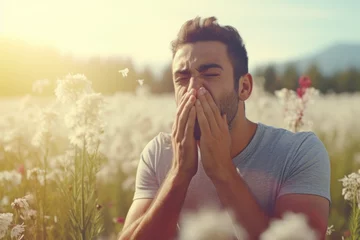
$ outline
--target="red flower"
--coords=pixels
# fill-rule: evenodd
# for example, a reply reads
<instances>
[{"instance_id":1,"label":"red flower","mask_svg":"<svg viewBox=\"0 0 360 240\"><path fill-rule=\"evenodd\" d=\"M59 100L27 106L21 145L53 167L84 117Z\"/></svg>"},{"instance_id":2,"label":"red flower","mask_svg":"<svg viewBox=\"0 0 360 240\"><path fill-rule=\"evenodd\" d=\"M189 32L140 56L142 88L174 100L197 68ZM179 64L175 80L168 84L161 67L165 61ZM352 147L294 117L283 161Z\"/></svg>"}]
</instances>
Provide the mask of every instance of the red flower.
<instances>
[{"instance_id":1,"label":"red flower","mask_svg":"<svg viewBox=\"0 0 360 240\"><path fill-rule=\"evenodd\" d=\"M125 219L121 217L115 217L114 219L113 217L113 222L116 223L121 223L121 224L125 222Z\"/></svg>"},{"instance_id":2,"label":"red flower","mask_svg":"<svg viewBox=\"0 0 360 240\"><path fill-rule=\"evenodd\" d=\"M297 88L297 93L298 97L302 98L306 91L306 88L299 88L301 87Z\"/></svg>"},{"instance_id":3,"label":"red flower","mask_svg":"<svg viewBox=\"0 0 360 240\"><path fill-rule=\"evenodd\" d=\"M305 76L301 76L299 79L299 87L297 89L297 93L298 97L302 98L306 91L306 89L310 87L311 85L311 81L309 77Z\"/></svg>"},{"instance_id":4,"label":"red flower","mask_svg":"<svg viewBox=\"0 0 360 240\"><path fill-rule=\"evenodd\" d=\"M309 77L305 76L301 76L299 79L299 82L300 88L308 88L310 87L312 83L311 84L311 79Z\"/></svg>"},{"instance_id":5,"label":"red flower","mask_svg":"<svg viewBox=\"0 0 360 240\"><path fill-rule=\"evenodd\" d=\"M25 168L23 164L22 164L18 167L17 171L22 175L26 174L25 173Z\"/></svg>"}]
</instances>

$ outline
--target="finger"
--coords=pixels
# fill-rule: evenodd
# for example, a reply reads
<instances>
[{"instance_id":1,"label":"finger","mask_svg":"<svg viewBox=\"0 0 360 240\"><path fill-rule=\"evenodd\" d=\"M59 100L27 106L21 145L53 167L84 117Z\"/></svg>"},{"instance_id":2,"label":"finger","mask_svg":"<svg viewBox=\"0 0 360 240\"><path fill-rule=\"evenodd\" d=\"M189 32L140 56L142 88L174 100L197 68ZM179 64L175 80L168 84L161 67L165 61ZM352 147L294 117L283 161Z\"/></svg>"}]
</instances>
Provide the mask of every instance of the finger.
<instances>
[{"instance_id":1,"label":"finger","mask_svg":"<svg viewBox=\"0 0 360 240\"><path fill-rule=\"evenodd\" d=\"M229 128L227 120L227 115L225 114L223 114L223 117L222 117L224 129L225 130L229 131Z\"/></svg>"},{"instance_id":2,"label":"finger","mask_svg":"<svg viewBox=\"0 0 360 240\"><path fill-rule=\"evenodd\" d=\"M207 119L210 127L210 130L214 132L218 131L220 127L215 117L215 115L209 104L207 97L208 95L211 99L212 98L208 92L204 89L205 92L203 94L199 94L199 97L198 97L202 106L202 108Z\"/></svg>"},{"instance_id":3,"label":"finger","mask_svg":"<svg viewBox=\"0 0 360 240\"><path fill-rule=\"evenodd\" d=\"M175 133L177 129L178 124L178 120L182 111L182 110L184 107L187 101L191 95L188 91L187 93L185 93L180 102L179 106L178 106L176 114L174 123L173 124L173 133Z\"/></svg>"},{"instance_id":4,"label":"finger","mask_svg":"<svg viewBox=\"0 0 360 240\"><path fill-rule=\"evenodd\" d=\"M220 127L222 124L222 120L223 120L219 109L210 93L208 93L203 96L205 97L210 108L213 113L213 115L216 121L218 126Z\"/></svg>"},{"instance_id":5,"label":"finger","mask_svg":"<svg viewBox=\"0 0 360 240\"><path fill-rule=\"evenodd\" d=\"M187 123L186 124L185 133L184 133L186 138L189 139L194 138L194 136L193 134L195 126L196 112L195 106L193 105L190 110Z\"/></svg>"},{"instance_id":6,"label":"finger","mask_svg":"<svg viewBox=\"0 0 360 240\"><path fill-rule=\"evenodd\" d=\"M208 120L205 115L202 105L200 102L200 100L196 100L195 109L196 107L196 114L198 121L202 137L203 136L210 136L211 134L210 126L208 122Z\"/></svg>"},{"instance_id":7,"label":"finger","mask_svg":"<svg viewBox=\"0 0 360 240\"><path fill-rule=\"evenodd\" d=\"M191 108L194 104L196 98L194 97L196 96L191 95L188 99L188 100L184 106L183 110L182 111L178 120L178 127L177 131L178 135L178 139L183 139L186 124L188 120L189 113L191 109Z\"/></svg>"}]
</instances>

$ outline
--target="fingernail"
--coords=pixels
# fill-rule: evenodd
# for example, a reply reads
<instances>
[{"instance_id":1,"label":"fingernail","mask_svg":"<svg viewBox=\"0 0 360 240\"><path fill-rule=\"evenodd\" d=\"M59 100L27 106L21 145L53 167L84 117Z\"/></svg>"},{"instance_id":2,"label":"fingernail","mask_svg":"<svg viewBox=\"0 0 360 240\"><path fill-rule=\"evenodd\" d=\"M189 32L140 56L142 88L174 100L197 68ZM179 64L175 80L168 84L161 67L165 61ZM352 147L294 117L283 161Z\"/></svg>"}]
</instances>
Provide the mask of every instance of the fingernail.
<instances>
[{"instance_id":1,"label":"fingernail","mask_svg":"<svg viewBox=\"0 0 360 240\"><path fill-rule=\"evenodd\" d=\"M199 95L204 95L206 91L205 88L201 87L199 90Z\"/></svg>"}]
</instances>

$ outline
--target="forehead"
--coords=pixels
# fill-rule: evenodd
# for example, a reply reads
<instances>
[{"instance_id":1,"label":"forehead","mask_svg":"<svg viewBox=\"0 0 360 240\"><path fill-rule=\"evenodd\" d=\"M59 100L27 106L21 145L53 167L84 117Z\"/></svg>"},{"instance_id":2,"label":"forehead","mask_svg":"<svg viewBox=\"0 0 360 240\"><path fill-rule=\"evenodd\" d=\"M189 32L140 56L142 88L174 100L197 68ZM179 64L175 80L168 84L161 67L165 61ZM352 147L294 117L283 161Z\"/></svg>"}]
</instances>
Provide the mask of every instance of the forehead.
<instances>
[{"instance_id":1,"label":"forehead","mask_svg":"<svg viewBox=\"0 0 360 240\"><path fill-rule=\"evenodd\" d=\"M201 64L210 63L216 63L221 65L225 65L230 61L227 54L227 49L226 45L220 42L214 41L207 41L209 42L204 42L188 43L180 46L175 55L173 61L172 65L174 70L179 69L190 69L195 68Z\"/></svg>"}]
</instances>

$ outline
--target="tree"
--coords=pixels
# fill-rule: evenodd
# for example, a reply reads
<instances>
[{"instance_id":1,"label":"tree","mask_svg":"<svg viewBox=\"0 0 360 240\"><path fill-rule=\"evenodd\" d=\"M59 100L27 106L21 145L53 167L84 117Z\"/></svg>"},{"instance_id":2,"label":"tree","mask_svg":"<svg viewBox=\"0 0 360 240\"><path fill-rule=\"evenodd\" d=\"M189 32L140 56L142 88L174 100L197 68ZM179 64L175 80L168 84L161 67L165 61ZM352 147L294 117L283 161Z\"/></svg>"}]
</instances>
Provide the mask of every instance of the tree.
<instances>
[{"instance_id":1,"label":"tree","mask_svg":"<svg viewBox=\"0 0 360 240\"><path fill-rule=\"evenodd\" d=\"M324 93L329 89L326 89L326 80L328 80L324 78L317 65L315 64L317 63L312 63L314 64L311 64L305 74L307 76L311 79L312 83L312 87L313 87L320 90L323 94Z\"/></svg>"},{"instance_id":2,"label":"tree","mask_svg":"<svg viewBox=\"0 0 360 240\"><path fill-rule=\"evenodd\" d=\"M264 76L265 80L264 87L265 91L272 93L274 93L274 92L277 88L278 83L277 82L277 75L276 70L274 65L270 65L265 68L263 76Z\"/></svg>"},{"instance_id":3,"label":"tree","mask_svg":"<svg viewBox=\"0 0 360 240\"><path fill-rule=\"evenodd\" d=\"M296 89L298 85L298 81L299 75L297 71L296 65L292 63L291 63L287 65L283 74L282 73L281 82L281 88L286 88L294 90Z\"/></svg>"}]
</instances>

